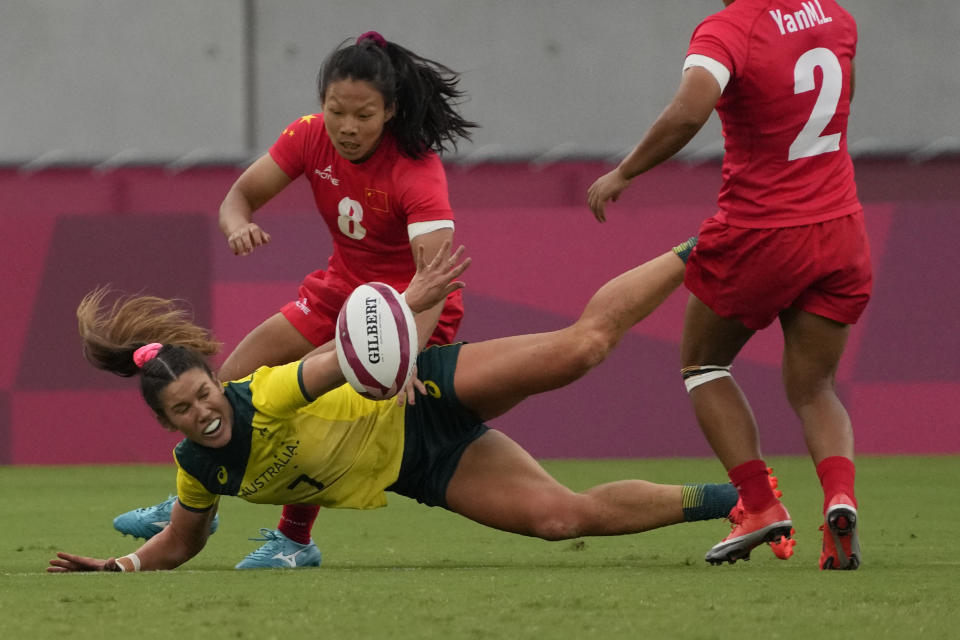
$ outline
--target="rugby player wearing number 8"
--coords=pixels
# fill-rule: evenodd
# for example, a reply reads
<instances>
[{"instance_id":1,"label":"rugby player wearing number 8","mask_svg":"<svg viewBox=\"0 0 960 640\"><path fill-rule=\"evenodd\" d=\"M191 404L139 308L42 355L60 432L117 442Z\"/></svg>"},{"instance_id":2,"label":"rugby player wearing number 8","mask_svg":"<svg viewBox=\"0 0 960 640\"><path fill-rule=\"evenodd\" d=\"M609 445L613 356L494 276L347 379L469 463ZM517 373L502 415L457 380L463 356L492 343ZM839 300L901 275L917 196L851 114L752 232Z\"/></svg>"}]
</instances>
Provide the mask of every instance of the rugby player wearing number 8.
<instances>
[{"instance_id":1,"label":"rugby player wearing number 8","mask_svg":"<svg viewBox=\"0 0 960 640\"><path fill-rule=\"evenodd\" d=\"M569 385L601 362L628 329L648 315L682 283L689 242L611 280L597 291L575 323L556 331L471 343L429 347L418 357L418 375L431 382L431 393L420 394L414 403L366 399L345 384L336 354L328 350L281 367L263 367L244 380L219 385L200 354L211 350L208 333L172 313L168 301L136 297L103 311L101 291L85 299L77 311L86 355L95 366L126 375L140 374L144 397L163 425L186 436L176 450L178 498L173 505L170 525L126 557L99 559L58 552L48 571L121 571L175 568L197 554L204 544L221 495L233 495L258 503L310 502L332 507L372 508L386 505L385 490L453 511L490 527L549 540L634 533L685 521L725 517L738 500L731 484L661 485L634 479L608 483L577 493L559 484L528 453L506 435L482 424L504 413L530 395ZM439 256L428 265L422 261L404 296L416 316L418 335L429 336L436 318L424 313L461 284L456 279L465 267L458 250L451 261ZM167 341L176 332L178 344Z\"/></svg>"}]
</instances>

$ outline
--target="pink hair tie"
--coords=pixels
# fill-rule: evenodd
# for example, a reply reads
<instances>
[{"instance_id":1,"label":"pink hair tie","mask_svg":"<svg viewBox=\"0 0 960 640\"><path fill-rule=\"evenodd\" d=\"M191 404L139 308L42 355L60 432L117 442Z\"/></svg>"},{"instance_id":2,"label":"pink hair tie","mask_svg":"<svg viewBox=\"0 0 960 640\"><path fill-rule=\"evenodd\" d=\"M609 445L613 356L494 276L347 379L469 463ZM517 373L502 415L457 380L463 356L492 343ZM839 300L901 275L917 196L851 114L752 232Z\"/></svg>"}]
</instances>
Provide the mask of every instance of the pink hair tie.
<instances>
[{"instance_id":1,"label":"pink hair tie","mask_svg":"<svg viewBox=\"0 0 960 640\"><path fill-rule=\"evenodd\" d=\"M133 361L140 369L149 361L154 358L163 346L161 343L149 343L135 350L133 354Z\"/></svg>"},{"instance_id":2,"label":"pink hair tie","mask_svg":"<svg viewBox=\"0 0 960 640\"><path fill-rule=\"evenodd\" d=\"M369 31L364 33L357 38L356 44L360 44L364 40L368 39L374 42L379 47L384 49L387 45L387 41L382 35L375 31Z\"/></svg>"}]
</instances>

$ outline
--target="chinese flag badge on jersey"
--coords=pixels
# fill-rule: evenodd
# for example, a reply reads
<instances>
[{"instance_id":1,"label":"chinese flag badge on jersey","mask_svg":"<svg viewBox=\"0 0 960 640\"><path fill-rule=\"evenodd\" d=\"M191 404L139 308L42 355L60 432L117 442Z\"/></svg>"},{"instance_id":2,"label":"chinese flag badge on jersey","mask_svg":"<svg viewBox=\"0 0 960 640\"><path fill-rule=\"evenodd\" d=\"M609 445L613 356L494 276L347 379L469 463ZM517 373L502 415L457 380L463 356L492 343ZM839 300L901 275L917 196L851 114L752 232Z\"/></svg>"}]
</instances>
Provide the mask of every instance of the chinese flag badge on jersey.
<instances>
[{"instance_id":1,"label":"chinese flag badge on jersey","mask_svg":"<svg viewBox=\"0 0 960 640\"><path fill-rule=\"evenodd\" d=\"M368 207L374 210L385 212L389 212L388 201L388 197L387 193L376 189L368 188L365 191L366 202Z\"/></svg>"}]
</instances>

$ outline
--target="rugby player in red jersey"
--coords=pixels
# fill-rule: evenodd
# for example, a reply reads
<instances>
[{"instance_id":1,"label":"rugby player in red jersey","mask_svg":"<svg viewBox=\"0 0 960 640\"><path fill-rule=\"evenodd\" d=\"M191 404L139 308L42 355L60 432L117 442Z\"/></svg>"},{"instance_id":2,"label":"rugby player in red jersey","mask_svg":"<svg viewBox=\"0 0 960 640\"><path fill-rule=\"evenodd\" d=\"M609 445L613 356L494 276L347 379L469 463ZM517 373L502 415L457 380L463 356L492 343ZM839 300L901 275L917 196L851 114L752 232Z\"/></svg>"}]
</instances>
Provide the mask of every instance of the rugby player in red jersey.
<instances>
[{"instance_id":1,"label":"rugby player in red jersey","mask_svg":"<svg viewBox=\"0 0 960 640\"><path fill-rule=\"evenodd\" d=\"M351 290L369 280L387 283L402 291L415 272L414 255L422 248L429 259L453 237L454 215L449 202L445 173L438 154L469 134L475 124L462 118L455 108L463 94L457 87L459 76L445 66L422 57L372 31L333 51L322 65L317 83L323 112L303 116L285 128L275 143L238 178L226 195L220 209L219 225L232 251L241 257L270 242L270 234L253 219L254 213L302 175L309 181L318 210L332 235L334 249L326 268L305 276L296 298L249 333L226 359L218 373L224 381L242 378L261 366L293 362L333 338L337 314ZM236 568L293 568L319 565L322 557L311 536L319 505L285 505L277 530L261 529L264 544L239 563ZM147 540L168 525L174 497L157 505L124 513L114 520L115 529ZM429 344L452 343L464 311L459 289L434 311L440 315Z\"/></svg>"},{"instance_id":2,"label":"rugby player in red jersey","mask_svg":"<svg viewBox=\"0 0 960 640\"><path fill-rule=\"evenodd\" d=\"M770 486L752 409L729 371L735 357L753 334L779 319L784 336L783 377L787 398L802 423L805 439L824 492L823 546L820 569L856 569L860 563L854 476L854 440L850 419L833 386L851 325L860 317L870 297L872 281L869 246L847 146L847 123L853 91L857 30L853 17L833 0L724 0L725 9L705 19L693 32L677 94L634 149L614 170L599 178L588 190L588 204L598 220L605 221L605 203L616 200L633 179L683 149L716 108L722 123L725 147L717 214L703 222L684 280L691 294L686 312L681 351L683 376L700 426L739 492L740 502L732 514L733 532L709 551L705 559L714 564L748 557L754 546L789 537L793 520Z\"/></svg>"}]
</instances>

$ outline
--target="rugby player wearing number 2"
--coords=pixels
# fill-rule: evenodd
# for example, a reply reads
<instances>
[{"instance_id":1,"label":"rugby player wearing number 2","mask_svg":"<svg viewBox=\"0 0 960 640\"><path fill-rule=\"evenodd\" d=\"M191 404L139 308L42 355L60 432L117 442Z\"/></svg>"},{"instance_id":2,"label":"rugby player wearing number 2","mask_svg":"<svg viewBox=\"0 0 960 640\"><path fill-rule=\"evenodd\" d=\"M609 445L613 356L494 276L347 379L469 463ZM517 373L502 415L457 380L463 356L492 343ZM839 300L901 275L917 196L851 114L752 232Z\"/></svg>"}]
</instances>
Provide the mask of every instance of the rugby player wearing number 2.
<instances>
[{"instance_id":1,"label":"rugby player wearing number 2","mask_svg":"<svg viewBox=\"0 0 960 640\"><path fill-rule=\"evenodd\" d=\"M713 564L747 558L756 545L784 540L792 533L792 519L771 488L752 409L729 371L733 360L753 334L779 318L785 342L782 366L787 399L802 422L805 439L824 492L823 545L819 563L820 569L855 569L860 565L852 422L834 390L834 380L852 322L856 322L869 300L872 284L870 252L847 144L847 122L854 89L854 58L858 34L853 17L833 0L724 0L725 9L705 19L693 33L677 94L619 167L598 179L588 190L588 204L598 220L605 221L605 203L615 201L635 177L669 158L686 145L716 108L723 126L725 149L717 214L703 222L684 280L691 294L687 308L681 350L683 376L701 428L740 493L740 504L731 514L734 531L705 555Z\"/></svg>"}]
</instances>

